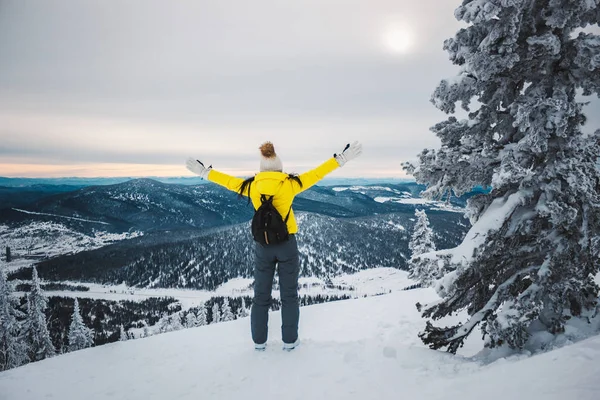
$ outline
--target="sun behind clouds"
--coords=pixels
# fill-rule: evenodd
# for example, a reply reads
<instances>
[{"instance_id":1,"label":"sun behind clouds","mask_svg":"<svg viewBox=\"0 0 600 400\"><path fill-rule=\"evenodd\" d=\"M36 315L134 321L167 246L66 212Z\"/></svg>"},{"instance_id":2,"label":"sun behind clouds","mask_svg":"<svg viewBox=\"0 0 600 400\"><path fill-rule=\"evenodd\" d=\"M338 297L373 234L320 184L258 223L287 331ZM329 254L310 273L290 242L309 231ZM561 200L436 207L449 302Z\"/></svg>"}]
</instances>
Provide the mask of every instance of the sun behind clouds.
<instances>
[{"instance_id":1,"label":"sun behind clouds","mask_svg":"<svg viewBox=\"0 0 600 400\"><path fill-rule=\"evenodd\" d=\"M383 44L387 51L394 54L401 54L401 55L410 53L415 46L415 35L408 25L402 24L394 24L389 26L383 31L382 38Z\"/></svg>"}]
</instances>

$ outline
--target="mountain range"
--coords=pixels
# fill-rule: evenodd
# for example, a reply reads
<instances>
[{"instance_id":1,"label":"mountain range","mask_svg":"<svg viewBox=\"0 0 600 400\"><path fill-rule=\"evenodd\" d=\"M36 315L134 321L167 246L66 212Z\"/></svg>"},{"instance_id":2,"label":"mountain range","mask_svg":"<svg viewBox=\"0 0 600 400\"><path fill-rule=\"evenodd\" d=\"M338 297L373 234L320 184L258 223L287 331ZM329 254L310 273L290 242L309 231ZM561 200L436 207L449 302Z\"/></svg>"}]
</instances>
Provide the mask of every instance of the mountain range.
<instances>
[{"instance_id":1,"label":"mountain range","mask_svg":"<svg viewBox=\"0 0 600 400\"><path fill-rule=\"evenodd\" d=\"M77 247L82 239L72 240L72 250L53 254L52 258L38 262L39 276L49 280L67 280L117 284L123 283L143 287L167 287L212 289L232 278L252 276L253 254L248 222L253 214L252 206L235 194L215 185L192 185L168 184L149 179L137 179L111 185L89 186L67 191L62 186L45 196L18 207L0 208L0 221L4 234L19 237L44 237L49 226L65 228L61 235L49 241L47 246L70 235L96 236L100 233L125 234L135 232L128 240L100 243L95 246ZM294 209L298 216L302 271L303 276L329 277L375 267L406 268L406 261L410 256L408 245L416 208L426 209L436 235L436 243L440 249L455 246L469 227L461 212L469 195L440 202L427 201L418 197L423 187L412 182L344 186L314 186L297 197L294 202ZM28 279L29 269L13 273L12 278ZM16 196L24 188L13 188ZM13 254L18 255L20 250L16 244Z\"/></svg>"}]
</instances>

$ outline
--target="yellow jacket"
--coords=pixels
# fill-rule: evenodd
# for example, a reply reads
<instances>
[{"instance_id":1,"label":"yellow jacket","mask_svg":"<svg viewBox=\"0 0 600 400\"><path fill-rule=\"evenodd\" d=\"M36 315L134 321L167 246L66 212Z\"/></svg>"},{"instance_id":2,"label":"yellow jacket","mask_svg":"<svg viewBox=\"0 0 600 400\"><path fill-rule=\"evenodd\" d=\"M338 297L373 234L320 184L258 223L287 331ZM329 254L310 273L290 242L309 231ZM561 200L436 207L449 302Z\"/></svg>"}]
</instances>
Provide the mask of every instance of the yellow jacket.
<instances>
[{"instance_id":1,"label":"yellow jacket","mask_svg":"<svg viewBox=\"0 0 600 400\"><path fill-rule=\"evenodd\" d=\"M256 211L261 204L260 196L262 194L274 196L273 203L274 206L284 219L289 211L289 217L287 223L288 232L292 234L296 233L298 229L293 210L291 208L294 197L298 194L312 186L325 177L325 176L339 167L338 163L333 157L314 169L298 175L302 183L302 187L295 181L288 178L288 174L281 172L261 172L255 175L255 179L250 185L250 198ZM244 179L236 177L214 170L210 170L208 177L210 181L220 185L232 191L239 193L240 188ZM248 196L248 191L245 189L244 196Z\"/></svg>"}]
</instances>

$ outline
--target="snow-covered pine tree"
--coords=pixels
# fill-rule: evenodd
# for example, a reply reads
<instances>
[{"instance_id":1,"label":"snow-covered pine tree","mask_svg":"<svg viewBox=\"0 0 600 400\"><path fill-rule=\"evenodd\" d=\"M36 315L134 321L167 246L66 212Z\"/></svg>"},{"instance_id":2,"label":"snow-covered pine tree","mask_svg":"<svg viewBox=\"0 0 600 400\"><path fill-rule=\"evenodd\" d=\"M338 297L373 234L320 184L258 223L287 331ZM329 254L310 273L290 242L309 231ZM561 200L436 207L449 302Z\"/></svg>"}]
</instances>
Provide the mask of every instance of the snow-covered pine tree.
<instances>
[{"instance_id":1,"label":"snow-covered pine tree","mask_svg":"<svg viewBox=\"0 0 600 400\"><path fill-rule=\"evenodd\" d=\"M182 322L181 315L180 313L175 313L170 316L170 324L172 329L170 330L175 331L180 330L184 328L184 326Z\"/></svg>"},{"instance_id":2,"label":"snow-covered pine tree","mask_svg":"<svg viewBox=\"0 0 600 400\"><path fill-rule=\"evenodd\" d=\"M577 101L578 92L586 96L600 94L600 37L581 28L597 24L600 19L600 0L464 0L454 15L469 25L443 44L453 63L462 67L458 77L441 82L431 100L442 111L452 114L458 101L469 114L465 121L452 116L431 128L441 140L441 149L422 151L417 167L405 166L420 182L428 185L425 195L436 199L451 191L459 195L478 185L492 188L491 192L473 197L468 204L468 213L473 225L462 244L453 251L439 251L438 258L450 272L437 286L442 302L422 308L424 317L438 319L465 308L471 317L465 323L445 328L434 327L429 321L420 338L434 349L445 347L453 353L479 323L489 347L505 344L513 348L523 348L535 332L544 331L554 334L564 332L566 322L574 317L585 321L597 306L599 288L593 280L600 263L600 179L597 161L600 154L600 130L585 135L580 128L586 120L582 103Z\"/></svg>"},{"instance_id":3,"label":"snow-covered pine tree","mask_svg":"<svg viewBox=\"0 0 600 400\"><path fill-rule=\"evenodd\" d=\"M127 334L126 330L125 330L123 325L121 323L120 328L120 334L119 341L125 341L129 340L129 336Z\"/></svg>"},{"instance_id":4,"label":"snow-covered pine tree","mask_svg":"<svg viewBox=\"0 0 600 400\"><path fill-rule=\"evenodd\" d=\"M231 321L235 319L235 317L232 311L231 307L229 303L229 299L225 296L222 308L221 321Z\"/></svg>"},{"instance_id":5,"label":"snow-covered pine tree","mask_svg":"<svg viewBox=\"0 0 600 400\"><path fill-rule=\"evenodd\" d=\"M163 315L156 325L158 332L158 333L162 333L169 332L173 330L171 326L171 320L169 315Z\"/></svg>"},{"instance_id":6,"label":"snow-covered pine tree","mask_svg":"<svg viewBox=\"0 0 600 400\"><path fill-rule=\"evenodd\" d=\"M54 356L56 351L51 340L46 321L45 311L47 307L48 301L40 286L37 270L33 266L32 273L31 291L27 296L27 315L24 324L24 334L28 349L29 357L30 361L37 361Z\"/></svg>"},{"instance_id":7,"label":"snow-covered pine tree","mask_svg":"<svg viewBox=\"0 0 600 400\"><path fill-rule=\"evenodd\" d=\"M410 273L409 277L418 281L425 287L430 286L435 279L439 278L439 269L436 262L431 262L427 259L415 257L437 250L433 238L433 231L430 227L428 218L425 210L415 210L416 221L409 245L411 252L411 258L409 262Z\"/></svg>"},{"instance_id":8,"label":"snow-covered pine tree","mask_svg":"<svg viewBox=\"0 0 600 400\"><path fill-rule=\"evenodd\" d=\"M179 313L169 315L165 315L157 322L156 326L159 333L163 333L175 331L182 329L184 327L181 321L181 317Z\"/></svg>"},{"instance_id":9,"label":"snow-covered pine tree","mask_svg":"<svg viewBox=\"0 0 600 400\"><path fill-rule=\"evenodd\" d=\"M193 311L190 310L187 314L185 320L185 324L186 328L193 328L199 326L197 318Z\"/></svg>"},{"instance_id":10,"label":"snow-covered pine tree","mask_svg":"<svg viewBox=\"0 0 600 400\"><path fill-rule=\"evenodd\" d=\"M199 307L197 315L197 320L198 326L202 326L207 325L207 317L205 305L203 302Z\"/></svg>"},{"instance_id":11,"label":"snow-covered pine tree","mask_svg":"<svg viewBox=\"0 0 600 400\"><path fill-rule=\"evenodd\" d=\"M93 346L93 331L84 324L80 311L78 300L79 299L75 298L72 319L68 334L68 348L70 352L79 350Z\"/></svg>"},{"instance_id":12,"label":"snow-covered pine tree","mask_svg":"<svg viewBox=\"0 0 600 400\"><path fill-rule=\"evenodd\" d=\"M7 280L6 274L4 270L0 270L0 371L17 367L24 364L28 361L27 349L26 344L20 339L21 329L18 320L23 317L23 313L18 310L18 301L12 294L12 290Z\"/></svg>"},{"instance_id":13,"label":"snow-covered pine tree","mask_svg":"<svg viewBox=\"0 0 600 400\"><path fill-rule=\"evenodd\" d=\"M215 302L212 308L212 323L217 323L221 321L221 316L219 307L218 303Z\"/></svg>"},{"instance_id":14,"label":"snow-covered pine tree","mask_svg":"<svg viewBox=\"0 0 600 400\"><path fill-rule=\"evenodd\" d=\"M244 303L244 300L242 299L240 307L238 311L237 317L240 318L244 318L249 316L249 312Z\"/></svg>"}]
</instances>

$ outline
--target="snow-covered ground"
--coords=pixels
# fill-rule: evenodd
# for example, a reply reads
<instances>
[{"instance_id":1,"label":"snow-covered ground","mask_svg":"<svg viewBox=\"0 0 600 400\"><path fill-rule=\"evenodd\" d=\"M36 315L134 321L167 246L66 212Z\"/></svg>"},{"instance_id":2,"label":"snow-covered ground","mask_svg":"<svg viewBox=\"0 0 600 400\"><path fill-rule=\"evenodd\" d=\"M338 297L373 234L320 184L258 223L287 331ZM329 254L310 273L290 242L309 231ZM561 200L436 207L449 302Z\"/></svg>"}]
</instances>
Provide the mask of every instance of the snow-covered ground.
<instances>
[{"instance_id":1,"label":"snow-covered ground","mask_svg":"<svg viewBox=\"0 0 600 400\"><path fill-rule=\"evenodd\" d=\"M123 300L134 301L142 301L152 297L173 297L179 301L183 310L198 306L212 297L217 296L240 297L253 295L252 284L253 280L245 278L235 278L218 287L215 291L179 289L166 288L162 289L150 289L129 287L123 284L116 286L68 281L58 282L71 285L88 287L90 291L46 291L47 296L56 296L86 298L103 299L117 301ZM397 291L414 284L412 280L408 279L407 272L391 268L375 268L333 278L331 282L334 287L327 287L325 282L318 278L299 278L300 295L347 295L351 297L357 297L372 296ZM279 291L273 291L273 297L279 298ZM17 295L24 295L24 293L17 293Z\"/></svg>"},{"instance_id":2,"label":"snow-covered ground","mask_svg":"<svg viewBox=\"0 0 600 400\"><path fill-rule=\"evenodd\" d=\"M338 192L348 191L347 190L363 194L366 194L372 191L382 191L390 193L389 195L373 197L373 200L379 203L384 203L389 202L401 204L417 205L426 206L433 210L464 213L464 208L455 206L445 202L431 200L419 197L415 197L409 192L383 186L352 186L348 187L333 187L332 190Z\"/></svg>"},{"instance_id":3,"label":"snow-covered ground","mask_svg":"<svg viewBox=\"0 0 600 400\"><path fill-rule=\"evenodd\" d=\"M281 351L279 312L271 313L269 348L264 352L254 352L250 339L248 318L108 345L67 354L0 373L0 398L10 400L36 400L50 398L65 400L125 399L129 400L198 399L422 399L500 400L513 399L561 399L595 400L600 398L600 336L533 357L517 356L488 363L480 357L472 356L482 345L475 332L459 356L431 350L422 345L416 334L425 324L415 309L414 303L433 301L437 297L431 288L396 292L386 295L305 307L301 309L300 347L290 353Z\"/></svg>"},{"instance_id":4,"label":"snow-covered ground","mask_svg":"<svg viewBox=\"0 0 600 400\"><path fill-rule=\"evenodd\" d=\"M427 206L433 210L439 210L443 211L464 213L464 208L455 206L450 204L446 202L430 200L422 198L402 197L386 197L380 196L374 198L374 202L375 201L380 203L391 202L402 204L419 205Z\"/></svg>"},{"instance_id":5,"label":"snow-covered ground","mask_svg":"<svg viewBox=\"0 0 600 400\"><path fill-rule=\"evenodd\" d=\"M117 234L99 230L89 235L75 231L59 223L51 222L34 222L17 228L11 228L6 225L0 225L0 244L2 249L9 245L14 258L10 263L3 264L9 271L29 266L39 260L26 258L31 255L51 257L64 254L75 253L82 251L95 249L119 241L133 238L144 234L137 231Z\"/></svg>"},{"instance_id":6,"label":"snow-covered ground","mask_svg":"<svg viewBox=\"0 0 600 400\"><path fill-rule=\"evenodd\" d=\"M65 219L86 222L94 223L104 225L108 225L110 224L102 221L100 221L92 220L66 216L55 214L49 213L45 213L29 211L16 208L13 208L12 210L23 213L33 215L37 215L50 216Z\"/></svg>"},{"instance_id":7,"label":"snow-covered ground","mask_svg":"<svg viewBox=\"0 0 600 400\"><path fill-rule=\"evenodd\" d=\"M385 191L395 193L407 193L409 197L411 193L405 192L401 192L401 191L384 186L367 186L353 185L355 186L339 187L333 187L332 190L338 192L346 191L347 190L364 193L364 192L369 191L377 190L378 191Z\"/></svg>"}]
</instances>

